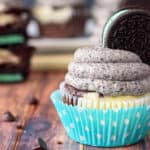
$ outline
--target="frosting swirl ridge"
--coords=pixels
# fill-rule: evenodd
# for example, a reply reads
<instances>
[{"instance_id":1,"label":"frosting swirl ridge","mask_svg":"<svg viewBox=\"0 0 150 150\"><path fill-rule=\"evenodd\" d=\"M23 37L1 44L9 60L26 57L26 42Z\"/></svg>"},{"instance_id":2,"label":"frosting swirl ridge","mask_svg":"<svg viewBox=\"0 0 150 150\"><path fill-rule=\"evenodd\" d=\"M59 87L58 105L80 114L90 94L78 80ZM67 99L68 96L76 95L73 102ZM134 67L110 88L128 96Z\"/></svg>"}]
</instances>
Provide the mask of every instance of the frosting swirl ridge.
<instances>
[{"instance_id":1,"label":"frosting swirl ridge","mask_svg":"<svg viewBox=\"0 0 150 150\"><path fill-rule=\"evenodd\" d=\"M131 52L120 50L114 50L106 48L97 47L91 48L81 48L76 51L74 57L73 61L69 64L68 71L67 76L66 74L65 82L80 90L95 91L104 95L110 96L123 95L141 95L150 92L150 67L147 65L141 62L141 59L135 54Z\"/></svg>"}]
</instances>

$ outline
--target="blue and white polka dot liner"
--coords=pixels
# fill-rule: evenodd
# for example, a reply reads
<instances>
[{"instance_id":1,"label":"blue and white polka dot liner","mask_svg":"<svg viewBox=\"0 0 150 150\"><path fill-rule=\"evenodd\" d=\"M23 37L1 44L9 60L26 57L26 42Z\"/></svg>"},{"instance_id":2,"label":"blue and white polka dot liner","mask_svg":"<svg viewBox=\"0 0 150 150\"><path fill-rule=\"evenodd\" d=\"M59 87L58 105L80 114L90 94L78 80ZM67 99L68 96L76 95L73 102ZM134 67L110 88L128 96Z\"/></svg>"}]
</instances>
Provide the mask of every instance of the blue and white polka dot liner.
<instances>
[{"instance_id":1,"label":"blue and white polka dot liner","mask_svg":"<svg viewBox=\"0 0 150 150\"><path fill-rule=\"evenodd\" d=\"M117 111L111 110L104 111L102 110L90 109L86 108L82 108L75 106L69 106L63 103L59 90L57 90L52 94L51 98L56 108L60 118L66 131L71 138L76 141L82 144L93 145L91 146L108 147L114 147L127 145L136 143L142 139L147 135L150 130L150 108L148 105L142 106L127 109L121 109Z\"/></svg>"}]
</instances>

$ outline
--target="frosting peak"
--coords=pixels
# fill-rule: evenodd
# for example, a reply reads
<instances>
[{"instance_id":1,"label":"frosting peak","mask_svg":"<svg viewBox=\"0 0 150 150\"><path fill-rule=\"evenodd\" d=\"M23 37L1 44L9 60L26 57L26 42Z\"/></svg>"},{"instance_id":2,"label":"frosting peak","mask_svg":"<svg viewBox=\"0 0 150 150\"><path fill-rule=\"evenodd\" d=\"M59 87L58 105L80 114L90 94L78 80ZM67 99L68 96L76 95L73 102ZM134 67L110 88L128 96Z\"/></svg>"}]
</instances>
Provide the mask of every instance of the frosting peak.
<instances>
[{"instance_id":1,"label":"frosting peak","mask_svg":"<svg viewBox=\"0 0 150 150\"><path fill-rule=\"evenodd\" d=\"M93 47L89 48L81 48L76 51L74 57L73 61L70 63L68 68L68 72L66 76L66 83L67 83L78 89L90 91L98 92L104 95L139 95L144 94L150 92L150 67L147 65L141 62L141 59L135 54L131 52L120 50L114 50L106 48L96 47Z\"/></svg>"},{"instance_id":2,"label":"frosting peak","mask_svg":"<svg viewBox=\"0 0 150 150\"><path fill-rule=\"evenodd\" d=\"M92 47L80 48L75 52L74 57L74 61L76 62L80 62L80 63L84 62L84 63L88 62L87 63L91 62L100 63L118 63L135 62L141 62L141 59L135 54L131 52L127 51L117 50L102 48L98 46L94 46L96 47Z\"/></svg>"}]
</instances>

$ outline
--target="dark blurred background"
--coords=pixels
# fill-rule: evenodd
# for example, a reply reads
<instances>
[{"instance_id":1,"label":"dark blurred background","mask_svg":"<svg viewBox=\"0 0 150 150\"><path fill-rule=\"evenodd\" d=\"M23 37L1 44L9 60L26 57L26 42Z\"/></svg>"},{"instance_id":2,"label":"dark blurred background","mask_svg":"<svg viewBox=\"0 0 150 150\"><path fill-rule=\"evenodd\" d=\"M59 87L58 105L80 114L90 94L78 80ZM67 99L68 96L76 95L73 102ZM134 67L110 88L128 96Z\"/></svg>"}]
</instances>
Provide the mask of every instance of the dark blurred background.
<instances>
[{"instance_id":1,"label":"dark blurred background","mask_svg":"<svg viewBox=\"0 0 150 150\"><path fill-rule=\"evenodd\" d=\"M116 8L117 0L109 0L67 0L68 4L61 0L57 0L57 4L54 0L1 0L0 3L4 3L12 7L19 7L24 8L22 7L28 8L31 14L31 19L28 25L26 30L29 37L28 41L28 45L33 46L37 49L36 50L32 58L31 62L31 66L33 70L40 71L46 71L52 69L66 69L68 63L72 58L73 54L76 49L80 47L91 46L97 44L101 45L101 37L104 26L109 16L113 13Z\"/></svg>"},{"instance_id":2,"label":"dark blurred background","mask_svg":"<svg viewBox=\"0 0 150 150\"><path fill-rule=\"evenodd\" d=\"M19 0L22 1L23 5L28 7L32 7L36 2L36 0ZM90 7L91 7L93 3L94 0L86 0L86 2L89 8Z\"/></svg>"}]
</instances>

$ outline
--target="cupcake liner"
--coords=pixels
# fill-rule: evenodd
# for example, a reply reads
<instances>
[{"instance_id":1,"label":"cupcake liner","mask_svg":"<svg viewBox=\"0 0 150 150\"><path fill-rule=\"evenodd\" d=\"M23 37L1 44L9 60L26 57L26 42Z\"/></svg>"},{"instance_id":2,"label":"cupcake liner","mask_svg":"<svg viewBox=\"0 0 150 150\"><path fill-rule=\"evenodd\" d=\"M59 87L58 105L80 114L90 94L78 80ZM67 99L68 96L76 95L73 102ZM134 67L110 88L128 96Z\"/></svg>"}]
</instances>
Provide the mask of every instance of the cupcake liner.
<instances>
[{"instance_id":1,"label":"cupcake liner","mask_svg":"<svg viewBox=\"0 0 150 150\"><path fill-rule=\"evenodd\" d=\"M82 107L83 108L101 109L105 110L108 109L119 110L117 109L125 108L123 109L132 108L137 106L141 106L148 105L150 104L150 95L145 95L145 96L138 98L134 100L121 100L121 97L120 100L114 101L116 100L112 101L103 100L103 98L101 98L101 101L99 98L95 99L91 99L81 98L78 99L78 106Z\"/></svg>"},{"instance_id":2,"label":"cupcake liner","mask_svg":"<svg viewBox=\"0 0 150 150\"><path fill-rule=\"evenodd\" d=\"M57 91L53 92L51 97L54 104L56 108L63 125L67 132L70 137L74 140L80 143L94 146L107 147L111 147L122 146L126 145L133 144L144 138L148 133L149 130L150 132L150 105L136 106L132 108L121 108L116 111L117 110L107 109L106 110L100 109L96 109L82 108L78 106L73 106L64 104L60 93L58 89Z\"/></svg>"}]
</instances>

